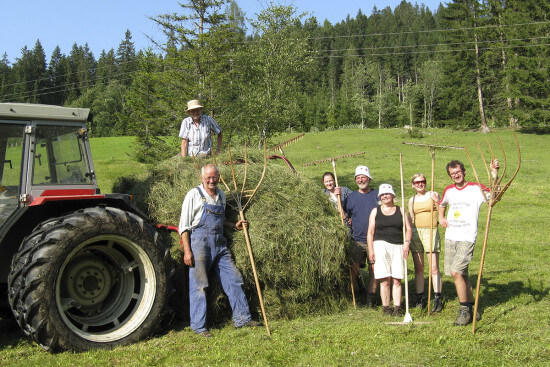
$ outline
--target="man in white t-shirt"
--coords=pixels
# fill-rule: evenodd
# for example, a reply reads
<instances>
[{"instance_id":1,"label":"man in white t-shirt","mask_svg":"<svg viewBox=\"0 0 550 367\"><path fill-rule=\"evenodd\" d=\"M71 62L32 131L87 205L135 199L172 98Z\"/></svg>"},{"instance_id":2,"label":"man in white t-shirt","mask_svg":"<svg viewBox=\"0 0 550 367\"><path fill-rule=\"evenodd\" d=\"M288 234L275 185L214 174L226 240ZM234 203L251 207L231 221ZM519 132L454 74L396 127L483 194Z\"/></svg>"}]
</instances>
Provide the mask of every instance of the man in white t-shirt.
<instances>
[{"instance_id":1,"label":"man in white t-shirt","mask_svg":"<svg viewBox=\"0 0 550 367\"><path fill-rule=\"evenodd\" d=\"M465 181L465 169L463 164L459 161L454 160L447 164L447 171L454 184L446 187L439 205L439 221L442 227L446 228L445 237L445 274L453 277L460 305L455 325L466 325L472 322L472 307L474 303L472 288L468 276L468 266L472 259L476 241L479 212L481 205L489 196L488 188L479 184ZM496 159L490 163L491 172L494 180L497 178L499 165ZM448 209L446 218L444 212Z\"/></svg>"},{"instance_id":2,"label":"man in white t-shirt","mask_svg":"<svg viewBox=\"0 0 550 367\"><path fill-rule=\"evenodd\" d=\"M217 135L217 143L216 154L219 153L222 141L222 132L220 127L215 120L211 117L203 114L203 107L198 100L192 100L187 103L187 111L189 116L182 121L180 128L179 137L182 139L181 144L181 155L184 156L190 155L195 156L205 156L211 154L211 132Z\"/></svg>"}]
</instances>

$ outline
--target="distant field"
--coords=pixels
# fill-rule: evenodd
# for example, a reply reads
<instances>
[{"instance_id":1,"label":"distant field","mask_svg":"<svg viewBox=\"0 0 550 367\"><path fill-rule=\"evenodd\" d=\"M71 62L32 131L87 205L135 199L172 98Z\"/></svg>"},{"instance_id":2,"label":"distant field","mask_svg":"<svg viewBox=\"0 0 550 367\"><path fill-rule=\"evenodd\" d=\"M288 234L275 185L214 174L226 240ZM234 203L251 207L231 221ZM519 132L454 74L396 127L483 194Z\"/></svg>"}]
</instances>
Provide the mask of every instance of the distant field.
<instances>
[{"instance_id":1,"label":"distant field","mask_svg":"<svg viewBox=\"0 0 550 367\"><path fill-rule=\"evenodd\" d=\"M134 160L132 156L134 137L127 137L122 137L91 138L90 142L94 164L97 175L98 184L103 193L111 193L113 185L117 178L125 176L129 176L139 174L148 168L144 165Z\"/></svg>"},{"instance_id":2,"label":"distant field","mask_svg":"<svg viewBox=\"0 0 550 367\"><path fill-rule=\"evenodd\" d=\"M264 329L236 330L230 325L213 329L214 338L207 340L197 337L187 328L176 328L147 341L109 351L99 350L76 354L70 352L51 355L30 342L17 330L0 336L0 365L7 366L37 365L82 366L124 365L157 366L168 365L295 366L361 366L376 365L399 366L456 366L547 365L550 358L550 269L547 252L550 247L548 224L550 212L548 147L550 143L550 136L518 134L522 156L522 167L515 181L494 209L479 304L484 313L474 337L470 327L462 328L452 326L457 310L457 301L452 279L444 276L443 292L447 301L441 315L429 317L414 308L411 312L416 324L405 326L389 325L379 309L353 308L327 316L314 315L294 320L269 320L273 336L267 337ZM428 148L402 144L407 142L468 147L481 182L487 182L487 174L475 143L479 143L486 157L491 155L484 140L489 140L502 166L505 162L497 138L502 140L508 166L507 175L513 172L518 162L513 133L503 130L484 135L478 133L443 130L427 130L423 139L407 138L401 129L387 130L343 130L308 134L283 150L300 175L314 178L312 190L321 190L320 177L324 171L333 171L330 162L304 167L304 163L337 156L365 151L363 156L336 160L336 167L340 184L356 189L353 177L354 169L359 164L369 165L373 176L373 187L386 182L393 184L400 200L399 154L403 154L406 199L414 193L407 183L413 174L420 171L430 176L431 160ZM91 140L98 180L104 192L109 192L116 177L144 172L146 166L133 161L130 156L132 138L97 138ZM450 181L444 170L447 162L453 158L465 162L467 179L475 180L471 166L463 150L438 149L435 153L436 162L435 189L440 192ZM476 284L487 209L483 207L480 216L478 244L470 270L472 284ZM412 261L408 261L410 294L414 294ZM272 141L271 146L298 134L286 134ZM280 159L268 163L285 165ZM443 268L443 254L440 264Z\"/></svg>"}]
</instances>

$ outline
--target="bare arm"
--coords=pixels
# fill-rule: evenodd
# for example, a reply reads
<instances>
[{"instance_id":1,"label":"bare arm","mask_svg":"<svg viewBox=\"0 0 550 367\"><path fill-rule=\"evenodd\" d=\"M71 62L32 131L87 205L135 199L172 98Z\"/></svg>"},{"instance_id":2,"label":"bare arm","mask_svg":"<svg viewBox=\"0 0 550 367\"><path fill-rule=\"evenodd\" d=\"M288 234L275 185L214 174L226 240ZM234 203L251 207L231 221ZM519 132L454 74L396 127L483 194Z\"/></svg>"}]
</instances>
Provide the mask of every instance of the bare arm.
<instances>
[{"instance_id":1,"label":"bare arm","mask_svg":"<svg viewBox=\"0 0 550 367\"><path fill-rule=\"evenodd\" d=\"M181 156L185 157L186 155L187 157L188 144L188 140L186 139L182 139L181 144Z\"/></svg>"},{"instance_id":2,"label":"bare arm","mask_svg":"<svg viewBox=\"0 0 550 367\"><path fill-rule=\"evenodd\" d=\"M221 130L219 134L217 134L217 147L215 153L216 155L219 154L221 148L223 137L223 132L222 134Z\"/></svg>"},{"instance_id":3,"label":"bare arm","mask_svg":"<svg viewBox=\"0 0 550 367\"><path fill-rule=\"evenodd\" d=\"M445 216L446 207L442 206L439 206L438 209L439 217L439 221L441 225L443 228L447 228L448 226L448 222Z\"/></svg>"},{"instance_id":4,"label":"bare arm","mask_svg":"<svg viewBox=\"0 0 550 367\"><path fill-rule=\"evenodd\" d=\"M409 200L408 205L408 211L411 218L414 218L414 213L413 202L413 198L412 196Z\"/></svg>"},{"instance_id":5,"label":"bare arm","mask_svg":"<svg viewBox=\"0 0 550 367\"><path fill-rule=\"evenodd\" d=\"M193 267L194 265L194 258L193 253L191 249L190 242L190 235L189 231L184 231L181 235L181 241L184 254L184 258L183 259L186 266Z\"/></svg>"},{"instance_id":6,"label":"bare arm","mask_svg":"<svg viewBox=\"0 0 550 367\"><path fill-rule=\"evenodd\" d=\"M490 168L492 175L492 176L495 181L498 177L498 171L500 167L499 163L497 159L495 159L490 162Z\"/></svg>"},{"instance_id":7,"label":"bare arm","mask_svg":"<svg viewBox=\"0 0 550 367\"><path fill-rule=\"evenodd\" d=\"M373 241L376 223L375 222L376 218L377 208L373 208L370 214L368 230L367 233L367 237L368 253L369 259L373 264L375 261L375 257L373 247Z\"/></svg>"},{"instance_id":8,"label":"bare arm","mask_svg":"<svg viewBox=\"0 0 550 367\"><path fill-rule=\"evenodd\" d=\"M406 259L408 256L410 244L412 236L412 232L411 225L409 218L409 216L405 214L405 212L402 208L402 215L404 215L405 219L405 242L403 248L403 257Z\"/></svg>"}]
</instances>

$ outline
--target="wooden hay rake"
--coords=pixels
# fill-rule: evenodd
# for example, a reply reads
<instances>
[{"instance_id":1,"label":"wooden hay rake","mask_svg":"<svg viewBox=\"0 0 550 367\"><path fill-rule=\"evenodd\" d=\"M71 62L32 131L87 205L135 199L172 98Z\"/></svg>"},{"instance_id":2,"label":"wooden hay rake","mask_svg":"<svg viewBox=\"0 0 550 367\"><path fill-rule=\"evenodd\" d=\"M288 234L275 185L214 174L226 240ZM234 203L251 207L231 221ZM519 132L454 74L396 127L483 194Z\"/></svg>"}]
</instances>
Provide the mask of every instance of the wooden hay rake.
<instances>
[{"instance_id":1,"label":"wooden hay rake","mask_svg":"<svg viewBox=\"0 0 550 367\"><path fill-rule=\"evenodd\" d=\"M288 146L300 139L306 134L302 133L288 140L274 146L268 149L270 151L279 151L281 155L275 154L271 155L267 158L272 159L276 159L278 158L284 160L287 164L292 172L293 173L297 175L297 172L286 156L283 150L283 148Z\"/></svg>"}]
</instances>

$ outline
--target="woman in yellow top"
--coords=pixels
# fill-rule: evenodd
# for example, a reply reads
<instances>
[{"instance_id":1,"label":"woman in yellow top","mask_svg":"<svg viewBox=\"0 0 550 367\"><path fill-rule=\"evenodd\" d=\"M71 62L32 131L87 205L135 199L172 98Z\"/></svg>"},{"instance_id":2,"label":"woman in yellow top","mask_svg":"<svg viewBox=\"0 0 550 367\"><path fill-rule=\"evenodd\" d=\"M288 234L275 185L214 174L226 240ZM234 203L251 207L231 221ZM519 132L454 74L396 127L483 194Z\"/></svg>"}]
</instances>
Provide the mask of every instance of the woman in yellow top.
<instances>
[{"instance_id":1,"label":"woman in yellow top","mask_svg":"<svg viewBox=\"0 0 550 367\"><path fill-rule=\"evenodd\" d=\"M433 313L441 312L442 308L442 299L441 295L442 283L441 276L438 264L441 248L437 222L438 210L437 206L440 200L438 193L434 191L426 192L426 177L421 173L416 173L411 179L412 188L416 190L416 195L410 198L408 208L412 223L412 241L410 247L414 263L415 273L415 281L417 294L416 307L421 308L426 307L426 299L424 296L424 251L429 255L430 249L430 231L432 234L432 265L431 270L435 297L434 298Z\"/></svg>"}]
</instances>

